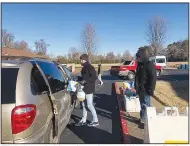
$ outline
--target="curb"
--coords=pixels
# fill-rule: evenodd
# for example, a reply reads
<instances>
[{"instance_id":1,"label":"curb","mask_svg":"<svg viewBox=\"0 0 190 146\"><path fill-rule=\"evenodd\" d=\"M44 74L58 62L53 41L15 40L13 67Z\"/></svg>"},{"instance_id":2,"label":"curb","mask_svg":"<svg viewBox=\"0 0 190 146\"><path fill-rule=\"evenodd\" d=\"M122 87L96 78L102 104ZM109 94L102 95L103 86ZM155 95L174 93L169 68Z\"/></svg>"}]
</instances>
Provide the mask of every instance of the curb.
<instances>
[{"instance_id":1,"label":"curb","mask_svg":"<svg viewBox=\"0 0 190 146\"><path fill-rule=\"evenodd\" d=\"M114 83L115 86L115 90L118 103L119 110L120 114L120 118L122 133L122 138L123 144L131 143L130 142L130 141L128 137L128 129L127 120L125 119L126 113L122 108L123 98L124 97L120 95L119 85L116 81L116 83Z\"/></svg>"}]
</instances>

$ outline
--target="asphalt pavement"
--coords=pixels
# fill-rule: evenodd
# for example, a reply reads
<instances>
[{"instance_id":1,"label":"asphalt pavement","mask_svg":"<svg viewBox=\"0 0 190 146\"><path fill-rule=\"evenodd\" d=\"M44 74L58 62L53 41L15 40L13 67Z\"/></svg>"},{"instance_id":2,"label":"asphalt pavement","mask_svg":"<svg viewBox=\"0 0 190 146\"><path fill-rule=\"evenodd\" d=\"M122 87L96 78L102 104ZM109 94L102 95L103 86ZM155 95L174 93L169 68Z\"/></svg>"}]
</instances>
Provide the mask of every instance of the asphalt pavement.
<instances>
[{"instance_id":1,"label":"asphalt pavement","mask_svg":"<svg viewBox=\"0 0 190 146\"><path fill-rule=\"evenodd\" d=\"M171 81L178 81L189 80L189 71L187 70L173 69L164 69L160 77L158 77L158 80Z\"/></svg>"},{"instance_id":2,"label":"asphalt pavement","mask_svg":"<svg viewBox=\"0 0 190 146\"><path fill-rule=\"evenodd\" d=\"M119 79L117 77L113 77L109 75L109 72L104 72L102 79L103 79L104 83L102 86L98 86L98 82L97 81L96 87L96 91L94 97L94 102L96 110L98 115L99 123L100 125L97 127L89 127L85 126L81 127L81 126L78 127L73 125L74 122L78 122L81 119L82 115L82 109L78 108L75 109L72 114L71 119L67 128L63 131L62 136L60 140L60 143L67 144L85 143L90 144L112 144L110 143L121 144L122 142L121 131L121 127L119 113L118 105L116 97L112 95L112 83L113 83ZM88 119L89 123L92 120L92 116L90 112L88 112Z\"/></svg>"},{"instance_id":3,"label":"asphalt pavement","mask_svg":"<svg viewBox=\"0 0 190 146\"><path fill-rule=\"evenodd\" d=\"M121 144L122 142L121 124L120 121L118 105L116 97L112 94L112 83L119 81L121 81L118 77L110 76L109 72L104 72L103 76L103 80L104 84L101 86L96 85L96 91L94 97L94 102L95 106L98 116L100 125L97 127L77 127L73 125L74 122L78 122L81 119L82 115L82 110L76 107L72 114L70 121L66 129L63 131L62 136L60 140L60 143L65 144L84 144L82 143L89 144ZM189 70L165 69L160 77L158 77L158 80L164 80L168 81L173 80L189 80L189 76L188 71ZM90 112L88 112L88 119L89 123L92 120L92 116Z\"/></svg>"}]
</instances>

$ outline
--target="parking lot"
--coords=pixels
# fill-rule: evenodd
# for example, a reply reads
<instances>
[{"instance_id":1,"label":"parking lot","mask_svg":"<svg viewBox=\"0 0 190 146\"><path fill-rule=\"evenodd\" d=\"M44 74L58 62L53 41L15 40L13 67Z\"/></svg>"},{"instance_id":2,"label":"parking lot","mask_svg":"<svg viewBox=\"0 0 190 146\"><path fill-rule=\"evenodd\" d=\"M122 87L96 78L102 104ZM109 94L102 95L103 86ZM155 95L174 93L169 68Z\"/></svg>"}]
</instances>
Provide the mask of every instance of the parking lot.
<instances>
[{"instance_id":1,"label":"parking lot","mask_svg":"<svg viewBox=\"0 0 190 146\"><path fill-rule=\"evenodd\" d=\"M189 71L187 70L173 69L165 69L160 77L158 77L158 80L173 81L174 79L174 81L189 80Z\"/></svg>"},{"instance_id":2,"label":"parking lot","mask_svg":"<svg viewBox=\"0 0 190 146\"><path fill-rule=\"evenodd\" d=\"M117 77L114 77L110 76L108 72L104 72L104 74L103 79L104 83L101 87L96 84L96 92L94 96L94 102L95 106L98 116L100 125L99 126L94 128L88 127L76 127L71 124L76 121L77 121L81 118L82 114L82 110L78 108L74 110L71 118L70 123L64 131L61 138L60 143L87 143L96 144L100 143L104 144L111 143L121 143L121 136L119 112L117 106L117 101L116 97L112 96L112 83L113 83L118 80ZM89 111L88 116L88 117L89 122L92 118L92 117Z\"/></svg>"},{"instance_id":3,"label":"parking lot","mask_svg":"<svg viewBox=\"0 0 190 146\"><path fill-rule=\"evenodd\" d=\"M112 83L119 81L122 81L117 78L118 77L110 76L109 72L104 72L103 77L104 85L102 86L96 86L96 92L94 96L94 100L95 108L96 108L99 120L100 126L96 127L97 128L85 127L76 127L71 124L77 121L81 118L82 114L82 110L78 108L75 109L73 113L69 124L65 130L63 131L60 143L68 144L83 143L96 144L100 143L104 144L113 143L122 143L122 139L121 134L122 134L120 121L117 100L112 94ZM170 70L166 69L168 70L164 70L163 74L157 79L160 80L187 80L189 79L189 75L187 69L186 71L182 70ZM89 111L88 121L89 119L89 122L92 118L92 117Z\"/></svg>"}]
</instances>

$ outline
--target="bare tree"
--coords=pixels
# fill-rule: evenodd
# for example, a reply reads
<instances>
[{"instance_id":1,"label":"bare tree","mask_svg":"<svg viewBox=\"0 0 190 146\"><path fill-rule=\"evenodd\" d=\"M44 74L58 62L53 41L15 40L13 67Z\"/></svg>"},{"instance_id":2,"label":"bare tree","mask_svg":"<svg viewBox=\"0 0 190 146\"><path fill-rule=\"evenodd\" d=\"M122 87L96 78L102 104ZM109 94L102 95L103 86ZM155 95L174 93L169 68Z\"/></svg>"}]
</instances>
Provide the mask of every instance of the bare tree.
<instances>
[{"instance_id":1,"label":"bare tree","mask_svg":"<svg viewBox=\"0 0 190 146\"><path fill-rule=\"evenodd\" d=\"M13 43L13 47L14 49L25 50L29 50L29 46L27 42L23 40L22 41L18 42L20 41L17 41Z\"/></svg>"},{"instance_id":2,"label":"bare tree","mask_svg":"<svg viewBox=\"0 0 190 146\"><path fill-rule=\"evenodd\" d=\"M56 57L56 61L63 64L67 63L67 58L63 56L60 55Z\"/></svg>"},{"instance_id":3,"label":"bare tree","mask_svg":"<svg viewBox=\"0 0 190 146\"><path fill-rule=\"evenodd\" d=\"M2 43L2 47L5 47L12 48L13 42L14 42L14 38L15 38L13 34L9 33L6 29L3 29L2 32L2 41L1 39Z\"/></svg>"},{"instance_id":4,"label":"bare tree","mask_svg":"<svg viewBox=\"0 0 190 146\"><path fill-rule=\"evenodd\" d=\"M115 56L114 52L108 52L106 56L106 60L110 63L114 63L115 59L116 61L116 56Z\"/></svg>"},{"instance_id":5,"label":"bare tree","mask_svg":"<svg viewBox=\"0 0 190 146\"><path fill-rule=\"evenodd\" d=\"M80 55L80 54L79 50L75 47L71 47L69 50L69 52L71 55L73 59L79 59Z\"/></svg>"},{"instance_id":6,"label":"bare tree","mask_svg":"<svg viewBox=\"0 0 190 146\"><path fill-rule=\"evenodd\" d=\"M85 50L83 51L89 55L89 59L92 60L93 55L96 55L98 53L97 48L97 37L95 28L90 24L87 24L83 32L82 33L82 38L81 40L82 44L82 49Z\"/></svg>"},{"instance_id":7,"label":"bare tree","mask_svg":"<svg viewBox=\"0 0 190 146\"><path fill-rule=\"evenodd\" d=\"M123 59L126 60L132 60L132 56L130 52L127 50L123 53Z\"/></svg>"},{"instance_id":8,"label":"bare tree","mask_svg":"<svg viewBox=\"0 0 190 146\"><path fill-rule=\"evenodd\" d=\"M45 39L40 39L40 40L35 42L36 52L37 54L42 55L47 55L47 49L50 45L43 40Z\"/></svg>"},{"instance_id":9,"label":"bare tree","mask_svg":"<svg viewBox=\"0 0 190 146\"><path fill-rule=\"evenodd\" d=\"M165 20L162 18L157 16L155 17L151 20L148 22L148 26L146 32L146 34L148 38L148 42L149 42L151 47L153 51L153 55L157 55L159 54L161 49L163 49L163 47L164 41L165 43L167 29Z\"/></svg>"}]
</instances>

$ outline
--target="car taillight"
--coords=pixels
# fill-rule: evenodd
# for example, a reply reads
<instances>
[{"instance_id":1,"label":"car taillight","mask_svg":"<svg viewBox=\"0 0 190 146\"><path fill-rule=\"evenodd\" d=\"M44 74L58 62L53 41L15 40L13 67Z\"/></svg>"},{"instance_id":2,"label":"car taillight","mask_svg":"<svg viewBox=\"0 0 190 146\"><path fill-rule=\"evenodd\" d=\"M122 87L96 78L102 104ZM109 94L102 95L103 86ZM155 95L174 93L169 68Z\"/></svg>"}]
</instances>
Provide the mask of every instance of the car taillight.
<instances>
[{"instance_id":1,"label":"car taillight","mask_svg":"<svg viewBox=\"0 0 190 146\"><path fill-rule=\"evenodd\" d=\"M34 120L36 115L36 106L31 104L27 104L29 105L22 105L15 107L12 111L12 118L11 116L12 124L12 132L13 134L17 134L23 131L24 131L30 127Z\"/></svg>"},{"instance_id":2,"label":"car taillight","mask_svg":"<svg viewBox=\"0 0 190 146\"><path fill-rule=\"evenodd\" d=\"M128 69L126 68L128 67L122 66L120 67L120 71L124 71Z\"/></svg>"}]
</instances>

